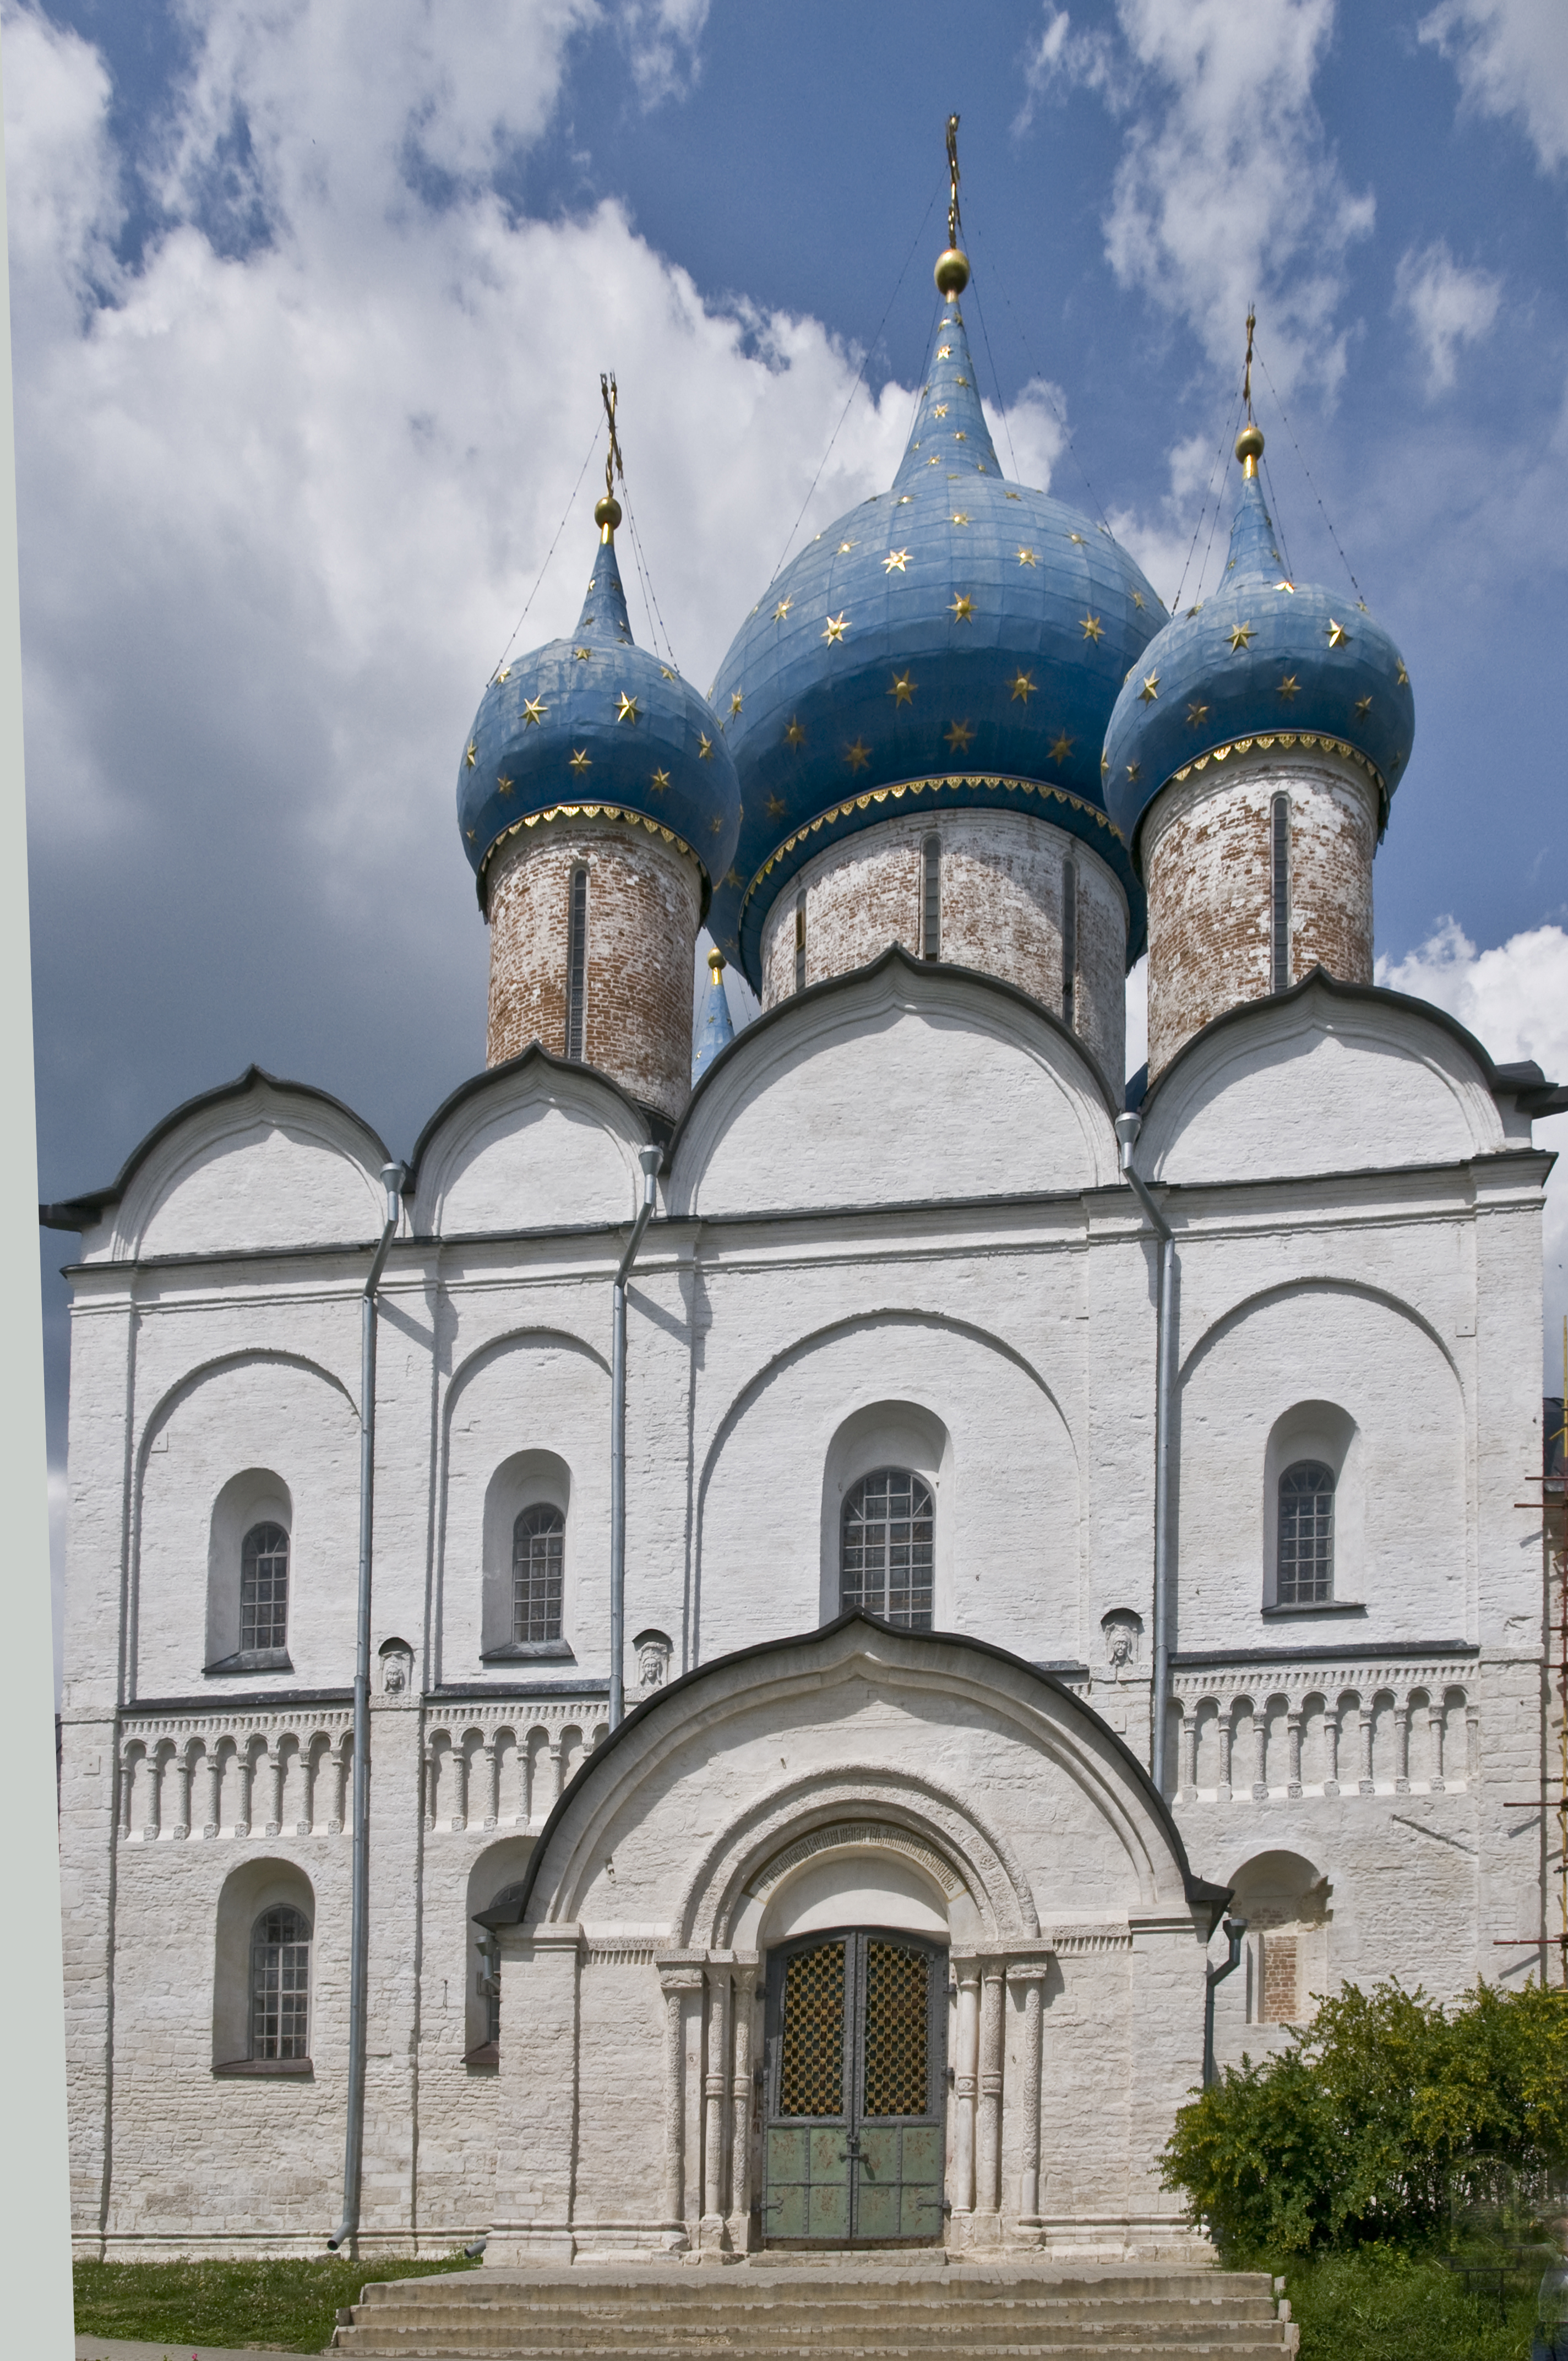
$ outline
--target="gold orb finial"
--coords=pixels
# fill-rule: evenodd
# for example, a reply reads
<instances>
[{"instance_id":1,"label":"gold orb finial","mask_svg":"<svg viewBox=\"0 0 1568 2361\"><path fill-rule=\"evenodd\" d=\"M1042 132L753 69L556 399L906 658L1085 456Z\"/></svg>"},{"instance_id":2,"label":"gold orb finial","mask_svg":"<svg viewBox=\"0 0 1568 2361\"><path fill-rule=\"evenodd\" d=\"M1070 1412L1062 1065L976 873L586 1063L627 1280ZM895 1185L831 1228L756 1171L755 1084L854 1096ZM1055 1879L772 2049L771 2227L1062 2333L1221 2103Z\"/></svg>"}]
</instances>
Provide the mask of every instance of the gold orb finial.
<instances>
[{"instance_id":1,"label":"gold orb finial","mask_svg":"<svg viewBox=\"0 0 1568 2361\"><path fill-rule=\"evenodd\" d=\"M726 965L726 961L722 951L716 947L710 949L707 958L713 983L717 985Z\"/></svg>"},{"instance_id":2,"label":"gold orb finial","mask_svg":"<svg viewBox=\"0 0 1568 2361\"><path fill-rule=\"evenodd\" d=\"M1246 478L1256 477L1257 463L1265 449L1265 438L1255 423L1250 418L1238 435L1234 447L1236 458L1242 463Z\"/></svg>"},{"instance_id":3,"label":"gold orb finial","mask_svg":"<svg viewBox=\"0 0 1568 2361\"><path fill-rule=\"evenodd\" d=\"M621 506L613 494L606 492L597 502L593 512L595 522L601 528L601 539L608 542L623 519Z\"/></svg>"},{"instance_id":4,"label":"gold orb finial","mask_svg":"<svg viewBox=\"0 0 1568 2361\"><path fill-rule=\"evenodd\" d=\"M968 257L957 247L950 247L940 255L935 267L935 280L939 292L945 297L955 297L961 294L970 280L970 268Z\"/></svg>"}]
</instances>

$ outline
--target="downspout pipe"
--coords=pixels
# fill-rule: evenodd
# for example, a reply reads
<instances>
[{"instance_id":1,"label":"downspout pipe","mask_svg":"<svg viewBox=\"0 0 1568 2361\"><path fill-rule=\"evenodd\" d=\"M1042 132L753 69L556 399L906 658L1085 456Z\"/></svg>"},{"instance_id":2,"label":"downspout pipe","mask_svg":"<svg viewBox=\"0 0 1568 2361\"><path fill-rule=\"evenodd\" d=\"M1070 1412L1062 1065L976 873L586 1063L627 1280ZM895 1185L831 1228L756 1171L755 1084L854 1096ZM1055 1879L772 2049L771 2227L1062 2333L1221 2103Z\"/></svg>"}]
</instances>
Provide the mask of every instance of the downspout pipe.
<instances>
[{"instance_id":1,"label":"downspout pipe","mask_svg":"<svg viewBox=\"0 0 1568 2361\"><path fill-rule=\"evenodd\" d=\"M627 1286L645 1230L654 1210L657 1176L663 1152L655 1143L639 1149L639 1160L643 1176L643 1197L615 1276L612 1291L612 1415L610 1466L610 1656L609 1726L613 1732L624 1716L625 1532L625 1455Z\"/></svg>"},{"instance_id":2,"label":"downspout pipe","mask_svg":"<svg viewBox=\"0 0 1568 2361\"><path fill-rule=\"evenodd\" d=\"M378 1291L389 1246L398 1225L405 1167L389 1161L379 1175L386 1193L386 1217L361 1296L360 1490L356 1667L354 1686L348 2091L342 2219L326 2244L334 2253L358 2232L363 2143L367 2037L368 1920L369 1685Z\"/></svg>"},{"instance_id":3,"label":"downspout pipe","mask_svg":"<svg viewBox=\"0 0 1568 2361\"><path fill-rule=\"evenodd\" d=\"M1204 2044L1201 2088L1207 2090L1217 2079L1214 2045L1215 1989L1218 1983L1235 1971L1241 1961L1243 1942L1247 1929L1247 1920L1229 1916L1223 1922L1229 1947L1227 1960L1218 1964L1208 1964L1206 1971Z\"/></svg>"},{"instance_id":4,"label":"downspout pipe","mask_svg":"<svg viewBox=\"0 0 1568 2361\"><path fill-rule=\"evenodd\" d=\"M1174 1312L1175 1241L1169 1223L1133 1164L1133 1150L1141 1128L1141 1116L1130 1110L1114 1119L1124 1176L1135 1192L1159 1243L1157 1329L1156 1441L1153 1648L1150 1751L1150 1773L1158 1793L1165 1794L1165 1719L1169 1683L1171 1568L1170 1563L1172 1422L1176 1336Z\"/></svg>"}]
</instances>

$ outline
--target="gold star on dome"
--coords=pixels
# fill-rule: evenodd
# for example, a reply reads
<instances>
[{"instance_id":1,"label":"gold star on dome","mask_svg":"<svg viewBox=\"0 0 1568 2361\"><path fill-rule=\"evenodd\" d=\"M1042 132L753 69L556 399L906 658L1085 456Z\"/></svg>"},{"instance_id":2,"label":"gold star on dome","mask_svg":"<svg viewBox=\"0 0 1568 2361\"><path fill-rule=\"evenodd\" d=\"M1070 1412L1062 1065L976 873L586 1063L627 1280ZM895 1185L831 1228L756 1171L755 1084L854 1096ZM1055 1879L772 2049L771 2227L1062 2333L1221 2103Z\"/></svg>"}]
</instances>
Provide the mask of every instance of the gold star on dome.
<instances>
[{"instance_id":1,"label":"gold star on dome","mask_svg":"<svg viewBox=\"0 0 1568 2361\"><path fill-rule=\"evenodd\" d=\"M1026 708L1029 696L1034 693L1036 686L1031 674L1021 670L1009 683L1012 701L1024 701Z\"/></svg>"},{"instance_id":2,"label":"gold star on dome","mask_svg":"<svg viewBox=\"0 0 1568 2361\"><path fill-rule=\"evenodd\" d=\"M855 742L845 750L845 759L851 771L857 774L869 765L871 755L862 740L858 737Z\"/></svg>"},{"instance_id":3,"label":"gold star on dome","mask_svg":"<svg viewBox=\"0 0 1568 2361\"><path fill-rule=\"evenodd\" d=\"M540 724L549 709L543 702L542 698L537 697L523 701L523 718L525 726Z\"/></svg>"},{"instance_id":4,"label":"gold star on dome","mask_svg":"<svg viewBox=\"0 0 1568 2361\"><path fill-rule=\"evenodd\" d=\"M1277 692L1288 702L1293 701L1299 691L1299 684L1296 675L1284 675L1277 685Z\"/></svg>"},{"instance_id":5,"label":"gold star on dome","mask_svg":"<svg viewBox=\"0 0 1568 2361\"><path fill-rule=\"evenodd\" d=\"M929 466L936 466L939 464L938 456L934 455L927 459L927 464Z\"/></svg>"},{"instance_id":6,"label":"gold star on dome","mask_svg":"<svg viewBox=\"0 0 1568 2361\"><path fill-rule=\"evenodd\" d=\"M1255 628L1248 622L1234 626L1228 634L1233 652L1244 652L1250 648L1250 642Z\"/></svg>"},{"instance_id":7,"label":"gold star on dome","mask_svg":"<svg viewBox=\"0 0 1568 2361\"><path fill-rule=\"evenodd\" d=\"M466 835L468 841L472 842L477 840L476 831L470 829L466 831Z\"/></svg>"},{"instance_id":8,"label":"gold star on dome","mask_svg":"<svg viewBox=\"0 0 1568 2361\"><path fill-rule=\"evenodd\" d=\"M905 573L910 553L908 548L890 552L883 561L885 573L889 575L894 570Z\"/></svg>"},{"instance_id":9,"label":"gold star on dome","mask_svg":"<svg viewBox=\"0 0 1568 2361\"><path fill-rule=\"evenodd\" d=\"M1295 588L1293 582L1283 578L1273 586L1277 591L1282 591L1294 595Z\"/></svg>"},{"instance_id":10,"label":"gold star on dome","mask_svg":"<svg viewBox=\"0 0 1568 2361\"><path fill-rule=\"evenodd\" d=\"M737 691L731 694L730 704L730 714L732 718L741 711L743 700L743 692Z\"/></svg>"},{"instance_id":11,"label":"gold star on dome","mask_svg":"<svg viewBox=\"0 0 1568 2361\"><path fill-rule=\"evenodd\" d=\"M477 742L471 740L466 751L465 761L467 767L475 767L477 759Z\"/></svg>"},{"instance_id":12,"label":"gold star on dome","mask_svg":"<svg viewBox=\"0 0 1568 2361\"><path fill-rule=\"evenodd\" d=\"M793 598L786 596L774 607L772 620L780 620L784 619L793 607Z\"/></svg>"},{"instance_id":13,"label":"gold star on dome","mask_svg":"<svg viewBox=\"0 0 1568 2361\"><path fill-rule=\"evenodd\" d=\"M617 719L634 724L640 717L638 701L621 691L618 696Z\"/></svg>"},{"instance_id":14,"label":"gold star on dome","mask_svg":"<svg viewBox=\"0 0 1568 2361\"><path fill-rule=\"evenodd\" d=\"M933 415L938 418L944 418L948 413L949 405L945 404L934 405Z\"/></svg>"},{"instance_id":15,"label":"gold star on dome","mask_svg":"<svg viewBox=\"0 0 1568 2361\"><path fill-rule=\"evenodd\" d=\"M912 504L914 495L905 494L898 497L897 505Z\"/></svg>"},{"instance_id":16,"label":"gold star on dome","mask_svg":"<svg viewBox=\"0 0 1568 2361\"><path fill-rule=\"evenodd\" d=\"M954 435L954 440L966 440L967 436L964 431L957 430Z\"/></svg>"},{"instance_id":17,"label":"gold star on dome","mask_svg":"<svg viewBox=\"0 0 1568 2361\"><path fill-rule=\"evenodd\" d=\"M710 823L711 832L718 836L722 832L723 819L721 815L714 814Z\"/></svg>"},{"instance_id":18,"label":"gold star on dome","mask_svg":"<svg viewBox=\"0 0 1568 2361\"><path fill-rule=\"evenodd\" d=\"M713 752L713 743L707 734L699 732L699 760L711 760Z\"/></svg>"},{"instance_id":19,"label":"gold star on dome","mask_svg":"<svg viewBox=\"0 0 1568 2361\"><path fill-rule=\"evenodd\" d=\"M830 642L842 642L848 623L847 614L843 611L837 617L828 617L824 630L820 636Z\"/></svg>"},{"instance_id":20,"label":"gold star on dome","mask_svg":"<svg viewBox=\"0 0 1568 2361\"><path fill-rule=\"evenodd\" d=\"M1136 762L1126 764L1126 774L1130 783L1136 783L1140 775L1141 766Z\"/></svg>"},{"instance_id":21,"label":"gold star on dome","mask_svg":"<svg viewBox=\"0 0 1568 2361\"><path fill-rule=\"evenodd\" d=\"M1139 700L1146 704L1151 703L1157 698L1159 681L1157 671L1154 671L1145 677L1139 692Z\"/></svg>"},{"instance_id":22,"label":"gold star on dome","mask_svg":"<svg viewBox=\"0 0 1568 2361\"><path fill-rule=\"evenodd\" d=\"M1354 711L1359 719L1365 719L1370 711L1373 701L1371 695L1367 694L1354 701Z\"/></svg>"},{"instance_id":23,"label":"gold star on dome","mask_svg":"<svg viewBox=\"0 0 1568 2361\"><path fill-rule=\"evenodd\" d=\"M1409 675L1405 664L1402 659L1398 662L1397 672L1397 681L1398 685L1405 686L1409 684Z\"/></svg>"},{"instance_id":24,"label":"gold star on dome","mask_svg":"<svg viewBox=\"0 0 1568 2361\"><path fill-rule=\"evenodd\" d=\"M670 786L670 774L667 769L661 768L655 770L651 775L651 785L654 792L663 793Z\"/></svg>"},{"instance_id":25,"label":"gold star on dome","mask_svg":"<svg viewBox=\"0 0 1568 2361\"><path fill-rule=\"evenodd\" d=\"M1189 705L1186 718L1188 726L1195 728L1200 726L1207 718L1210 709L1206 703L1195 702Z\"/></svg>"},{"instance_id":26,"label":"gold star on dome","mask_svg":"<svg viewBox=\"0 0 1568 2361\"><path fill-rule=\"evenodd\" d=\"M838 554L847 554L852 551L857 544L854 540L846 540L838 544Z\"/></svg>"},{"instance_id":27,"label":"gold star on dome","mask_svg":"<svg viewBox=\"0 0 1568 2361\"><path fill-rule=\"evenodd\" d=\"M793 748L797 748L804 744L806 738L806 733L797 718L792 717L784 733L785 742Z\"/></svg>"},{"instance_id":28,"label":"gold star on dome","mask_svg":"<svg viewBox=\"0 0 1568 2361\"><path fill-rule=\"evenodd\" d=\"M968 388L969 380L964 377L959 375L955 378L955 383L958 387Z\"/></svg>"},{"instance_id":29,"label":"gold star on dome","mask_svg":"<svg viewBox=\"0 0 1568 2361\"><path fill-rule=\"evenodd\" d=\"M1102 780L1107 776L1110 765L1108 757L1102 752L1100 763L1101 775Z\"/></svg>"},{"instance_id":30,"label":"gold star on dome","mask_svg":"<svg viewBox=\"0 0 1568 2361\"><path fill-rule=\"evenodd\" d=\"M496 785L499 793L504 796L510 794L512 790L514 783L510 777L503 775L498 775Z\"/></svg>"},{"instance_id":31,"label":"gold star on dome","mask_svg":"<svg viewBox=\"0 0 1568 2361\"><path fill-rule=\"evenodd\" d=\"M1349 643L1351 634L1336 620L1331 617L1328 625L1328 642L1331 647L1338 647Z\"/></svg>"},{"instance_id":32,"label":"gold star on dome","mask_svg":"<svg viewBox=\"0 0 1568 2361\"><path fill-rule=\"evenodd\" d=\"M955 526L967 526L970 521L968 512L958 511L951 513L950 522Z\"/></svg>"},{"instance_id":33,"label":"gold star on dome","mask_svg":"<svg viewBox=\"0 0 1568 2361\"><path fill-rule=\"evenodd\" d=\"M916 685L913 683L908 672L901 675L894 674L892 685L887 694L894 697L897 706L902 706L912 701Z\"/></svg>"},{"instance_id":34,"label":"gold star on dome","mask_svg":"<svg viewBox=\"0 0 1568 2361\"><path fill-rule=\"evenodd\" d=\"M1070 543L1080 545L1085 545L1085 537L1075 532L1069 533L1069 537Z\"/></svg>"},{"instance_id":35,"label":"gold star on dome","mask_svg":"<svg viewBox=\"0 0 1568 2361\"><path fill-rule=\"evenodd\" d=\"M1080 620L1080 626L1086 639L1098 643L1103 636L1103 626L1098 615L1087 614Z\"/></svg>"},{"instance_id":36,"label":"gold star on dome","mask_svg":"<svg viewBox=\"0 0 1568 2361\"><path fill-rule=\"evenodd\" d=\"M765 807L768 817L775 820L783 818L787 812L787 806L784 800L776 796L770 796L766 801Z\"/></svg>"},{"instance_id":37,"label":"gold star on dome","mask_svg":"<svg viewBox=\"0 0 1568 2361\"><path fill-rule=\"evenodd\" d=\"M950 605L949 610L957 620L971 620L973 612L972 599L969 594L957 594Z\"/></svg>"},{"instance_id":38,"label":"gold star on dome","mask_svg":"<svg viewBox=\"0 0 1568 2361\"><path fill-rule=\"evenodd\" d=\"M1075 741L1064 732L1059 732L1048 750L1051 759L1059 765L1070 757Z\"/></svg>"},{"instance_id":39,"label":"gold star on dome","mask_svg":"<svg viewBox=\"0 0 1568 2361\"><path fill-rule=\"evenodd\" d=\"M953 753L965 754L975 732L967 720L959 721L955 720L944 734L946 741Z\"/></svg>"},{"instance_id":40,"label":"gold star on dome","mask_svg":"<svg viewBox=\"0 0 1568 2361\"><path fill-rule=\"evenodd\" d=\"M591 759L585 748L575 749L571 754L569 766L574 773L581 774L591 766Z\"/></svg>"},{"instance_id":41,"label":"gold star on dome","mask_svg":"<svg viewBox=\"0 0 1568 2361\"><path fill-rule=\"evenodd\" d=\"M1135 590L1132 594L1134 603L1135 608L1143 609L1145 606L1145 601L1141 593Z\"/></svg>"},{"instance_id":42,"label":"gold star on dome","mask_svg":"<svg viewBox=\"0 0 1568 2361\"><path fill-rule=\"evenodd\" d=\"M591 657L591 650L587 647L578 647L574 651L576 661L589 661Z\"/></svg>"},{"instance_id":43,"label":"gold star on dome","mask_svg":"<svg viewBox=\"0 0 1568 2361\"><path fill-rule=\"evenodd\" d=\"M1016 552L1017 562L1022 566L1036 566L1037 562L1036 554L1032 548L1021 547Z\"/></svg>"},{"instance_id":44,"label":"gold star on dome","mask_svg":"<svg viewBox=\"0 0 1568 2361\"><path fill-rule=\"evenodd\" d=\"M668 680L674 680L679 676L674 669L668 665L661 665L661 675Z\"/></svg>"},{"instance_id":45,"label":"gold star on dome","mask_svg":"<svg viewBox=\"0 0 1568 2361\"><path fill-rule=\"evenodd\" d=\"M510 665L503 664L498 670L494 679L499 684L503 684L510 678Z\"/></svg>"},{"instance_id":46,"label":"gold star on dome","mask_svg":"<svg viewBox=\"0 0 1568 2361\"><path fill-rule=\"evenodd\" d=\"M1021 501L1023 496L1015 490L1007 490L1004 496L1008 500Z\"/></svg>"},{"instance_id":47,"label":"gold star on dome","mask_svg":"<svg viewBox=\"0 0 1568 2361\"><path fill-rule=\"evenodd\" d=\"M949 357L951 354L951 346L945 345L938 349L937 357L939 360Z\"/></svg>"}]
</instances>

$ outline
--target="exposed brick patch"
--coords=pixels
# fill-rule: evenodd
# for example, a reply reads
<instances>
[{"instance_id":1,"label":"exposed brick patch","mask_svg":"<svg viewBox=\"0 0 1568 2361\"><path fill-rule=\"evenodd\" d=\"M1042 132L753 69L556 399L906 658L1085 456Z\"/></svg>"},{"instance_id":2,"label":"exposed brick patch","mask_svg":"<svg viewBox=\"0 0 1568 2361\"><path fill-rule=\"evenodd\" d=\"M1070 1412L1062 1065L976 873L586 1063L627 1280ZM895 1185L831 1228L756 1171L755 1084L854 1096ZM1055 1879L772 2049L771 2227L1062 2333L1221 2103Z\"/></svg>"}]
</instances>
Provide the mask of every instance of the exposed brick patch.
<instances>
[{"instance_id":1,"label":"exposed brick patch","mask_svg":"<svg viewBox=\"0 0 1568 2361\"><path fill-rule=\"evenodd\" d=\"M1276 793L1290 798L1290 981L1296 983L1320 962L1342 982L1371 983L1373 971L1372 868L1376 839L1375 792L1363 774L1347 765L1264 756L1164 791L1144 828L1144 857L1149 900L1149 1069L1152 1079L1190 1038L1231 1005L1266 995L1271 988L1271 807Z\"/></svg>"},{"instance_id":2,"label":"exposed brick patch","mask_svg":"<svg viewBox=\"0 0 1568 2361\"><path fill-rule=\"evenodd\" d=\"M896 940L915 957L924 952L922 842L934 832L941 842L939 950L940 959L1003 978L1059 1016L1062 1008L1062 877L1069 857L1078 863L1078 937L1074 1028L1119 1088L1124 1068L1126 902L1114 874L1083 842L1040 819L1003 811L959 811L895 818L823 851L784 888L764 926L762 956L764 1008L795 990L796 899L806 894L807 983L868 964Z\"/></svg>"},{"instance_id":3,"label":"exposed brick patch","mask_svg":"<svg viewBox=\"0 0 1568 2361\"><path fill-rule=\"evenodd\" d=\"M487 1062L494 1066L537 1041L558 1056L566 1054L568 932L572 872L583 865L588 872L584 1058L639 1100L677 1117L689 1097L695 945L700 909L700 878L692 860L622 822L587 821L520 835L498 855L488 878L491 937Z\"/></svg>"},{"instance_id":4,"label":"exposed brick patch","mask_svg":"<svg viewBox=\"0 0 1568 2361\"><path fill-rule=\"evenodd\" d=\"M1260 2018L1263 2023L1289 2024L1297 2021L1299 2015L1298 1947L1298 1937L1271 1930L1261 1936L1262 1962Z\"/></svg>"}]
</instances>

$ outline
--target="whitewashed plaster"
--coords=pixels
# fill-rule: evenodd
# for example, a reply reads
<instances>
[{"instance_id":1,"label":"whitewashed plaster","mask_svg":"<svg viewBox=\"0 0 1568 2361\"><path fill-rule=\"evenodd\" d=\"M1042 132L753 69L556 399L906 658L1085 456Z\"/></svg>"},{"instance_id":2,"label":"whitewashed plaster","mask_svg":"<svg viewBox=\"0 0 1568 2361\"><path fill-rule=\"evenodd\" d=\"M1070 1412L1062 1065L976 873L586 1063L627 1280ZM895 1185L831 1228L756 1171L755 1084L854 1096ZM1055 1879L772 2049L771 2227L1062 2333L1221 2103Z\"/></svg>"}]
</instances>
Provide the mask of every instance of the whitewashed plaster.
<instances>
[{"instance_id":1,"label":"whitewashed plaster","mask_svg":"<svg viewBox=\"0 0 1568 2361\"><path fill-rule=\"evenodd\" d=\"M417 1235L432 1236L630 1221L642 1193L637 1150L652 1135L629 1101L597 1076L536 1054L526 1055L464 1095L422 1146L411 1212Z\"/></svg>"}]
</instances>

